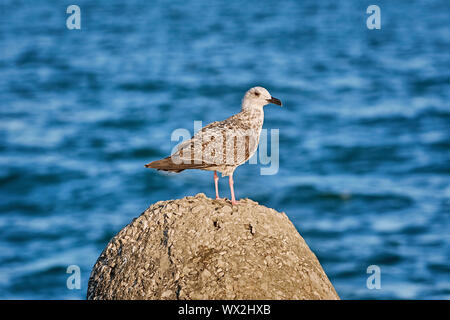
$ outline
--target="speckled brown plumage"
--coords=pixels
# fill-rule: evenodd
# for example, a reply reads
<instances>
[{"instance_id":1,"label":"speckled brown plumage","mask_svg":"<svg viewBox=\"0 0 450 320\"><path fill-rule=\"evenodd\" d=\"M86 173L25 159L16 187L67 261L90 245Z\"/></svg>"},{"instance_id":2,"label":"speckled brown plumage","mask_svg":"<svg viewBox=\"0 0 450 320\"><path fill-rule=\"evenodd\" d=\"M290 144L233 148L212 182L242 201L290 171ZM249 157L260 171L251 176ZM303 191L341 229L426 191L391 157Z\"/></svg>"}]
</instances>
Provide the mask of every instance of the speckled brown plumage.
<instances>
[{"instance_id":1,"label":"speckled brown plumage","mask_svg":"<svg viewBox=\"0 0 450 320\"><path fill-rule=\"evenodd\" d=\"M147 168L153 168L159 170L168 171L177 173L187 169L197 169L222 172L222 176L230 176L230 187L232 195L232 202L235 203L234 196L232 176L235 169L247 161L256 152L264 120L264 114L263 107L271 102L281 106L280 100L272 97L267 90L261 87L254 87L247 91L242 102L242 108L240 112L222 121L216 121L204 127L195 134L190 140L183 142L178 146L177 151L170 156L166 158L152 162L146 165ZM218 198L217 183L216 185L216 194Z\"/></svg>"}]
</instances>

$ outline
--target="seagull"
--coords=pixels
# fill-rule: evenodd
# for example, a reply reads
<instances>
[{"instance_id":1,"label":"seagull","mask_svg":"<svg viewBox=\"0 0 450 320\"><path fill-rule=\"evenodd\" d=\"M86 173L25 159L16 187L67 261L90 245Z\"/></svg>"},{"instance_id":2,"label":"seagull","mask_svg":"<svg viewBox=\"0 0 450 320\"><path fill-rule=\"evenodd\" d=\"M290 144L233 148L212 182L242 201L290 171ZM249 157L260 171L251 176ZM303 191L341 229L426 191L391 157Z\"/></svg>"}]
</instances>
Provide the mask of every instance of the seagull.
<instances>
[{"instance_id":1,"label":"seagull","mask_svg":"<svg viewBox=\"0 0 450 320\"><path fill-rule=\"evenodd\" d=\"M271 103L282 106L281 100L271 96L267 89L258 86L250 89L246 92L242 101L240 112L222 121L218 121L208 124L192 136L192 138L179 144L175 152L170 157L148 163L144 167L165 171L178 173L187 169L196 169L214 171L214 179L216 199L220 199L218 188L219 179L217 172L221 173L223 178L228 175L232 206L238 204L235 198L233 175L236 168L246 162L257 150L264 119L264 112L263 107Z\"/></svg>"}]
</instances>

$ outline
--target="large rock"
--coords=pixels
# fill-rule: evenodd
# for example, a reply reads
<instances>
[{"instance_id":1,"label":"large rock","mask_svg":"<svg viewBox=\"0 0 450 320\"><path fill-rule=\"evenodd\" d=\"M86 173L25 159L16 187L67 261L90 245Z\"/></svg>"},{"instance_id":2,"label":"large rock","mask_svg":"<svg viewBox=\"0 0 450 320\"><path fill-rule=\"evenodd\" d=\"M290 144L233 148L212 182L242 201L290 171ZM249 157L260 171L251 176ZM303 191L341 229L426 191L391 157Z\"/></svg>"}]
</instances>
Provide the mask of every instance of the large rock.
<instances>
[{"instance_id":1,"label":"large rock","mask_svg":"<svg viewBox=\"0 0 450 320\"><path fill-rule=\"evenodd\" d=\"M92 271L88 286L87 299L340 299L317 259L285 214L260 205L248 199L242 200L238 206L231 206L230 201L209 199L203 193L177 200L163 201L155 203L123 229L111 240L98 259Z\"/></svg>"}]
</instances>

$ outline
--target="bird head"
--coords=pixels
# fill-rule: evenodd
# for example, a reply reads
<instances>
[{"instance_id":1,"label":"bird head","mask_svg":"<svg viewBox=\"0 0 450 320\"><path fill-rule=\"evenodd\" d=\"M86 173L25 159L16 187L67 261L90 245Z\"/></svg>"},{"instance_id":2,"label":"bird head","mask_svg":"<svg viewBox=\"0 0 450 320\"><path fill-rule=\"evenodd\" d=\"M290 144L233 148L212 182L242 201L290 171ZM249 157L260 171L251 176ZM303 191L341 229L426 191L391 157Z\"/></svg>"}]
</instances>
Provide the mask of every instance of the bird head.
<instances>
[{"instance_id":1,"label":"bird head","mask_svg":"<svg viewBox=\"0 0 450 320\"><path fill-rule=\"evenodd\" d=\"M244 96L242 103L242 109L252 109L257 108L262 109L266 105L272 103L277 105L282 106L282 104L280 100L276 98L272 97L268 90L262 87L254 87L249 89Z\"/></svg>"}]
</instances>

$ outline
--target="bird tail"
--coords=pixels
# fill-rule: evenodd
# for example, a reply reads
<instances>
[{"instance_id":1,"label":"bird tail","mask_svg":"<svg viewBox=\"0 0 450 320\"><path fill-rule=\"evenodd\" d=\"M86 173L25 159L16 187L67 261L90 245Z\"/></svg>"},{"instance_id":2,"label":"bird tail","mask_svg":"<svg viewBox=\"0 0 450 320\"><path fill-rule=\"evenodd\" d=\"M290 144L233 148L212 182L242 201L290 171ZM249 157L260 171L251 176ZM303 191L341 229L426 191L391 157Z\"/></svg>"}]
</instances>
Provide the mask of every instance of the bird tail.
<instances>
[{"instance_id":1,"label":"bird tail","mask_svg":"<svg viewBox=\"0 0 450 320\"><path fill-rule=\"evenodd\" d=\"M169 157L159 160L151 162L145 165L146 168L151 168L159 170L173 172L178 173L186 169L197 169L206 168L205 164L187 163L183 163L177 164L173 162L170 156Z\"/></svg>"}]
</instances>

